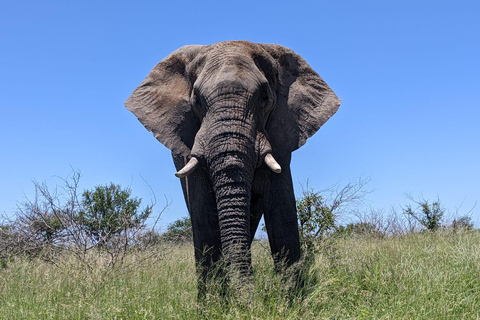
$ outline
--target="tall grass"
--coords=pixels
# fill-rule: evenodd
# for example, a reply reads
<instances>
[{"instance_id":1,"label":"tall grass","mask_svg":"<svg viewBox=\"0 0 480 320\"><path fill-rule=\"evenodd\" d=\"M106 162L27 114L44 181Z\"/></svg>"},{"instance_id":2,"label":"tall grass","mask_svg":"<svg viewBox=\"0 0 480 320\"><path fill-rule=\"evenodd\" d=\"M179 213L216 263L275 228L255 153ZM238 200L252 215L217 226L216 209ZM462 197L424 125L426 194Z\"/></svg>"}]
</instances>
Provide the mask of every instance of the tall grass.
<instances>
[{"instance_id":1,"label":"tall grass","mask_svg":"<svg viewBox=\"0 0 480 320\"><path fill-rule=\"evenodd\" d=\"M0 319L7 319L381 319L480 319L480 234L476 232L462 233L439 232L408 235L383 239L364 237L332 240L323 244L306 275L303 293L292 295L284 279L276 274L266 242L255 242L253 248L255 283L248 300L232 300L226 303L221 295L208 295L203 303L197 303L196 279L193 257L193 249L190 245L158 246L165 254L145 264L141 253L127 256L124 264L112 270L103 270L100 262L98 269L87 269L76 265L73 257L71 263L63 263L61 268L45 262L20 258L10 261L0 271ZM151 253L145 252L145 259Z\"/></svg>"}]
</instances>

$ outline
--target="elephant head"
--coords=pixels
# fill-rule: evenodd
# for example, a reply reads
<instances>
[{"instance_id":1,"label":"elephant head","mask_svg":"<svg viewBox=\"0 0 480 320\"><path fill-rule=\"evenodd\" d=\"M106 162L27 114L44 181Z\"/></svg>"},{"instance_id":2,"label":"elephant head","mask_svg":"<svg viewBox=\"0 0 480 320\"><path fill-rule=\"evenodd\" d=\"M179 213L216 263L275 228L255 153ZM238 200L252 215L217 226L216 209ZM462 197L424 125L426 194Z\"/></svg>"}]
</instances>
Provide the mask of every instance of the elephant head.
<instances>
[{"instance_id":1,"label":"elephant head","mask_svg":"<svg viewBox=\"0 0 480 320\"><path fill-rule=\"evenodd\" d=\"M147 77L125 102L126 106L156 138L176 155L190 160L175 174L181 178L201 170L210 181L215 198L222 254L237 251L229 261L248 274L250 266L249 247L253 236L250 224L252 185L257 169L268 168L271 175L282 175L282 168L277 160L287 156L306 142L338 109L340 101L331 89L303 58L291 50L279 45L269 44L256 44L244 41L229 41L208 45L195 45L185 46L175 51L155 66Z\"/></svg>"}]
</instances>

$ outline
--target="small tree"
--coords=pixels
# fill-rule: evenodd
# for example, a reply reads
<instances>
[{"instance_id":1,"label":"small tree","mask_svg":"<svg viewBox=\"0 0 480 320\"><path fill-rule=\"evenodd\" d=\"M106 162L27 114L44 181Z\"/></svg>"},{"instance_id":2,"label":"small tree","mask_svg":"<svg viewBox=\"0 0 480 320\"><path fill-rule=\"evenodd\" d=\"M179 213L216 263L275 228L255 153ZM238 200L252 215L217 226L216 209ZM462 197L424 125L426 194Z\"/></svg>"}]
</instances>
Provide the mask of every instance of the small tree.
<instances>
[{"instance_id":1,"label":"small tree","mask_svg":"<svg viewBox=\"0 0 480 320\"><path fill-rule=\"evenodd\" d=\"M334 186L322 191L317 191L308 188L308 180L301 197L296 200L300 239L302 247L305 253L311 252L314 248L316 241L324 239L335 231L337 227L337 219L340 215L345 214L348 210L352 210L360 204L367 193L364 189L369 180L360 178L358 181L353 181L341 188Z\"/></svg>"},{"instance_id":2,"label":"small tree","mask_svg":"<svg viewBox=\"0 0 480 320\"><path fill-rule=\"evenodd\" d=\"M409 195L406 196L417 205L417 210L414 210L411 205L407 205L403 210L404 214L412 217L417 220L420 224L430 231L435 231L439 229L445 213L445 210L438 199L430 204L428 200L423 199L415 200Z\"/></svg>"},{"instance_id":3,"label":"small tree","mask_svg":"<svg viewBox=\"0 0 480 320\"><path fill-rule=\"evenodd\" d=\"M455 231L463 230L464 231L470 231L474 229L474 224L471 217L469 216L461 216L463 217L455 218L454 218L450 227Z\"/></svg>"},{"instance_id":4,"label":"small tree","mask_svg":"<svg viewBox=\"0 0 480 320\"><path fill-rule=\"evenodd\" d=\"M186 217L179 219L168 225L166 232L162 236L163 239L167 241L181 242L182 241L192 241L193 235L192 229L192 225L190 217Z\"/></svg>"},{"instance_id":5,"label":"small tree","mask_svg":"<svg viewBox=\"0 0 480 320\"><path fill-rule=\"evenodd\" d=\"M313 248L315 239L321 239L325 237L328 232L334 229L335 225L335 217L331 208L325 203L324 199L320 194L320 192L316 192L312 189L303 192L303 197L297 200L297 210L299 227L300 241L305 252L309 252Z\"/></svg>"},{"instance_id":6,"label":"small tree","mask_svg":"<svg viewBox=\"0 0 480 320\"><path fill-rule=\"evenodd\" d=\"M106 246L113 239L123 233L127 233L129 229L141 227L152 212L152 206L148 206L140 212L139 207L141 203L141 199L135 198L131 198L131 189L122 189L121 186L112 183L107 186L98 186L92 191L87 190L83 194L82 207L78 214L78 222L85 227L88 234L102 247Z\"/></svg>"}]
</instances>

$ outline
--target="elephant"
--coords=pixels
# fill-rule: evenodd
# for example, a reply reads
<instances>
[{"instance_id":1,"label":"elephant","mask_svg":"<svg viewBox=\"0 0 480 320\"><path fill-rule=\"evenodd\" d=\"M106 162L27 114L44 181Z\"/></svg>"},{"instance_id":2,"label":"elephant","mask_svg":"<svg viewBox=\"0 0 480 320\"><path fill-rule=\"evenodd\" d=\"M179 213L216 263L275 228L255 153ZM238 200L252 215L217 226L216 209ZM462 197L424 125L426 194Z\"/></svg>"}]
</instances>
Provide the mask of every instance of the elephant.
<instances>
[{"instance_id":1,"label":"elephant","mask_svg":"<svg viewBox=\"0 0 480 320\"><path fill-rule=\"evenodd\" d=\"M220 260L225 261L227 273L234 272L242 279L253 278L250 247L263 214L271 252L275 263L286 264L286 268L300 260L300 249L295 198L290 168L291 153L303 145L339 108L340 101L334 92L300 55L282 45L253 43L246 41L226 41L208 45L189 45L179 48L157 64L124 104L154 136L171 151L192 223L194 250L200 288L204 288L210 271Z\"/></svg>"}]
</instances>

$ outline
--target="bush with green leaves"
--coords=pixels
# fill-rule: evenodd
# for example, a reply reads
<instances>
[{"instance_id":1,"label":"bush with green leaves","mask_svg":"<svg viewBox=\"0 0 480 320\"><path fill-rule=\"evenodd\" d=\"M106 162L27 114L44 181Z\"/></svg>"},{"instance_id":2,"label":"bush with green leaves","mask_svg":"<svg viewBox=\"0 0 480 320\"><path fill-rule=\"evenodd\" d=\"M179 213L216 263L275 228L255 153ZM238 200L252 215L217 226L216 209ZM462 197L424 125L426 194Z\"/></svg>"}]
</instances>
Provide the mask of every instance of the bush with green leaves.
<instances>
[{"instance_id":1,"label":"bush with green leaves","mask_svg":"<svg viewBox=\"0 0 480 320\"><path fill-rule=\"evenodd\" d=\"M474 223L471 217L466 215L458 218L454 218L450 226L454 231L470 231L474 229Z\"/></svg>"},{"instance_id":2,"label":"bush with green leaves","mask_svg":"<svg viewBox=\"0 0 480 320\"><path fill-rule=\"evenodd\" d=\"M51 191L45 183L34 182L35 190L35 197L32 201L28 199L19 205L14 219L7 224L9 228L2 228L0 246L0 252L8 252L9 256L26 254L30 256L37 256L54 263L61 261L60 256L66 252L70 252L86 266L91 268L93 260L105 255L105 265L111 267L122 261L128 249L134 244L138 248L153 245L153 241L145 242L145 235L149 230L153 232L156 224L148 227L146 221L152 213L154 203L140 210L141 199L131 196L131 190L112 183L104 186L98 186L91 190L85 190L80 197L78 190L79 182L81 175L79 171L74 171L71 175L62 180L63 184ZM168 202L162 211L169 205Z\"/></svg>"},{"instance_id":3,"label":"bush with green leaves","mask_svg":"<svg viewBox=\"0 0 480 320\"><path fill-rule=\"evenodd\" d=\"M439 229L443 221L443 217L445 213L445 208L441 204L439 200L437 200L431 203L425 199L415 200L410 196L407 197L416 204L418 208L414 209L411 205L407 205L403 210L404 214L412 217L420 223L424 227L429 231L435 231Z\"/></svg>"},{"instance_id":4,"label":"bush with green leaves","mask_svg":"<svg viewBox=\"0 0 480 320\"><path fill-rule=\"evenodd\" d=\"M314 245L315 240L321 240L330 232L335 229L335 217L333 212L329 206L325 202L319 191L318 193L312 189L303 192L303 196L296 201L299 230L300 241L303 251L307 252L312 250Z\"/></svg>"},{"instance_id":5,"label":"bush with green leaves","mask_svg":"<svg viewBox=\"0 0 480 320\"><path fill-rule=\"evenodd\" d=\"M78 213L77 222L84 227L88 235L100 246L106 246L114 239L119 236L127 233L133 228L137 228L143 225L152 212L152 206L146 206L143 210L139 210L141 199L131 197L131 191L129 188L123 189L121 186L110 183L110 185L98 186L93 190L88 190L83 193L82 206Z\"/></svg>"},{"instance_id":6,"label":"bush with green leaves","mask_svg":"<svg viewBox=\"0 0 480 320\"><path fill-rule=\"evenodd\" d=\"M162 239L167 241L180 242L192 242L193 238L192 226L190 217L184 217L179 219L168 225L166 232L162 234Z\"/></svg>"},{"instance_id":7,"label":"bush with green leaves","mask_svg":"<svg viewBox=\"0 0 480 320\"><path fill-rule=\"evenodd\" d=\"M317 243L333 234L339 226L337 223L337 218L342 215L346 215L348 211L352 211L362 203L363 199L368 192L364 188L369 180L360 178L358 181L352 181L343 187L334 186L322 191L316 191L312 188L308 188L308 180L306 188L302 191L302 197L297 198L296 202L300 241L303 252L308 254L314 251Z\"/></svg>"},{"instance_id":8,"label":"bush with green leaves","mask_svg":"<svg viewBox=\"0 0 480 320\"><path fill-rule=\"evenodd\" d=\"M336 236L344 237L357 236L368 236L382 238L386 236L377 226L370 222L356 222L354 223L350 223L344 226L342 225L337 227L335 233Z\"/></svg>"}]
</instances>

